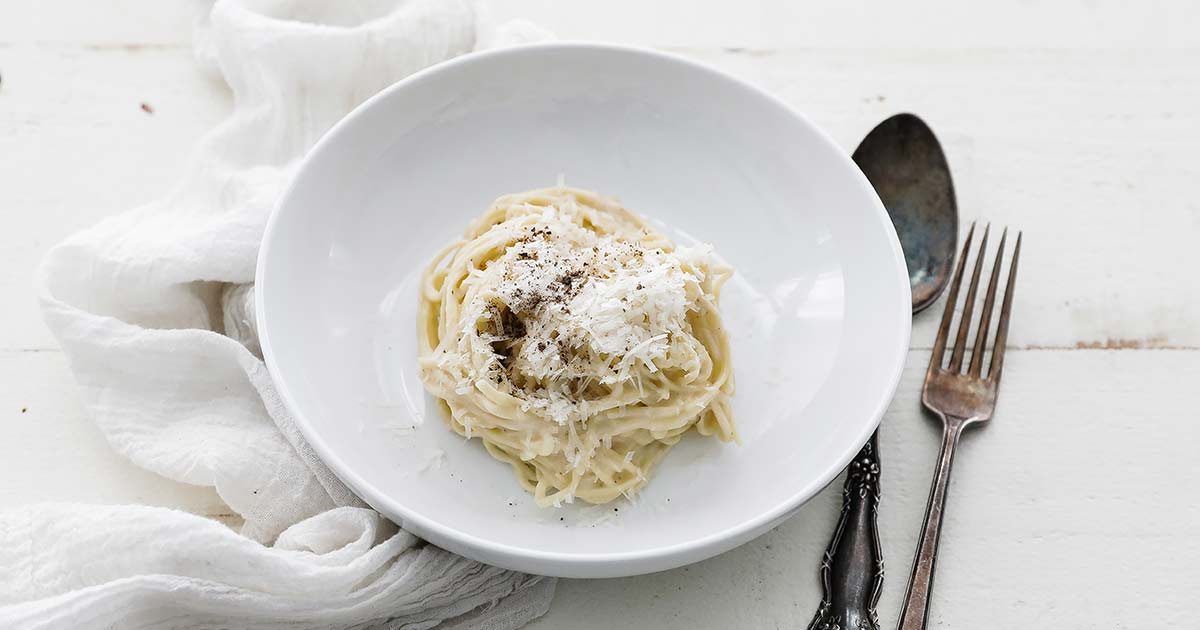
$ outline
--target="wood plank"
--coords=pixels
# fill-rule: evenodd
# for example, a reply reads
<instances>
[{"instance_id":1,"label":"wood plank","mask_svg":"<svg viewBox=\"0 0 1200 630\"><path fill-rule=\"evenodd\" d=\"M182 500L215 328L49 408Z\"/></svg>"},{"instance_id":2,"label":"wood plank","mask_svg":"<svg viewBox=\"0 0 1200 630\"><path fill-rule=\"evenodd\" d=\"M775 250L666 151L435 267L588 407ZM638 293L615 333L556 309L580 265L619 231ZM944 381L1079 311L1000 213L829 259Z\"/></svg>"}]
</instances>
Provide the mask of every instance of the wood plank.
<instances>
[{"instance_id":1,"label":"wood plank","mask_svg":"<svg viewBox=\"0 0 1200 630\"><path fill-rule=\"evenodd\" d=\"M1186 465L1200 432L1179 385L1200 380L1200 351L1041 351L1014 352L1009 359L998 416L991 425L966 436L955 471L939 571L935 617L948 627L1022 627L1038 619L1101 627L1137 627L1137 609L1126 606L1129 596L1184 601L1185 595L1171 589L1200 581L1200 508L1175 496L1200 481L1200 469ZM564 581L551 614L534 628L611 626L613 622L633 627L646 618L662 620L666 628L739 627L737 619L748 618L747 627L796 627L806 621L818 596L815 570L837 507L838 487L825 490L794 519L748 546L686 569L624 580ZM217 515L225 510L209 491L174 484L135 468L111 452L77 403L60 353L51 352L0 353L0 410L9 421L0 424L0 506L47 500L151 503ZM881 431L884 462L882 523L889 580L881 608L884 620L894 620L920 520L937 444L937 426L918 410L918 393L927 353L913 350L902 384ZM1000 625L977 625L979 619L1004 620Z\"/></svg>"},{"instance_id":2,"label":"wood plank","mask_svg":"<svg viewBox=\"0 0 1200 630\"><path fill-rule=\"evenodd\" d=\"M1051 3L964 3L951 0L924 0L890 4L862 0L814 2L795 2L787 0L745 0L740 2L677 0L646 2L639 0L612 0L602 3L566 3L553 0L506 0L495 3L495 12L502 17L531 17L565 38L613 40L655 46L755 47L760 48L807 47L898 48L941 49L1001 47L1091 48L1195 46L1200 17L1193 4L1180 0L1134 3L1070 0Z\"/></svg>"},{"instance_id":3,"label":"wood plank","mask_svg":"<svg viewBox=\"0 0 1200 630\"><path fill-rule=\"evenodd\" d=\"M993 424L966 434L954 472L942 542L930 627L997 629L1042 627L1115 628L1144 626L1145 610L1130 601L1156 601L1155 622L1162 627L1188 627L1190 586L1200 581L1200 507L1178 495L1200 482L1200 468L1190 465L1200 429L1179 385L1200 381L1200 351L1037 351L1013 353L1008 361L1000 404ZM662 629L725 628L801 628L808 623L819 599L817 567L839 504L840 486L826 489L794 518L762 538L709 561L670 572L620 580L562 580L550 613L530 629L643 627L649 618ZM880 612L883 627L894 627L916 542L939 439L936 424L919 412L919 389L928 353L913 351L898 394L880 429L883 462L881 520L887 577Z\"/></svg>"},{"instance_id":4,"label":"wood plank","mask_svg":"<svg viewBox=\"0 0 1200 630\"><path fill-rule=\"evenodd\" d=\"M1027 231L1010 344L1027 347L1200 347L1200 285L1192 276L1200 266L1200 205L1191 189L1200 172L1194 153L1196 129L1200 129L1200 49L1174 52L1130 51L959 51L951 55L927 51L783 51L759 55L687 50L690 55L754 82L806 113L849 151L876 122L897 111L918 111L940 135L953 170L963 227L975 218ZM915 347L930 347L937 317L919 319L913 337Z\"/></svg>"},{"instance_id":5,"label":"wood plank","mask_svg":"<svg viewBox=\"0 0 1200 630\"><path fill-rule=\"evenodd\" d=\"M152 0L106 0L102 3L73 0L16 0L0 3L0 44L24 44L35 43L93 47L136 46L177 46L190 48L191 26L196 15L210 5L211 1L159 2Z\"/></svg>"},{"instance_id":6,"label":"wood plank","mask_svg":"<svg viewBox=\"0 0 1200 630\"><path fill-rule=\"evenodd\" d=\"M596 39L656 46L687 46L773 48L785 47L932 48L1043 47L1057 48L1164 47L1197 45L1193 34L1200 30L1200 15L1189 0L1154 0L1134 3L1115 0L1061 0L1051 3L964 3L951 0L916 0L888 5L866 0L799 2L788 0L658 0L611 0L601 3L567 2L551 0L496 0L484 3L497 18L521 17L532 19L566 39ZM79 2L75 0L31 0L0 3L0 43L43 43L92 46L169 45L188 47L192 17L209 2L164 2L153 0L109 0L105 2Z\"/></svg>"},{"instance_id":7,"label":"wood plank","mask_svg":"<svg viewBox=\"0 0 1200 630\"><path fill-rule=\"evenodd\" d=\"M46 250L71 234L116 213L163 196L173 186L187 163L196 140L229 111L228 88L201 75L189 50L124 49L97 51L22 46L0 51L0 205L7 217L4 246L0 248L0 293L11 297L0 315L0 349L41 349L58 347L42 323L32 288L35 269ZM153 113L142 110L143 102Z\"/></svg>"},{"instance_id":8,"label":"wood plank","mask_svg":"<svg viewBox=\"0 0 1200 630\"><path fill-rule=\"evenodd\" d=\"M1193 156L1195 129L1200 128L1200 50L1173 52L961 51L952 55L926 51L792 50L763 53L686 48L685 53L758 84L802 110L849 151L876 121L898 110L920 111L941 135L953 166L963 220L988 219L1028 231L1011 343L1021 347L1200 347L1200 287L1189 272L1200 267L1200 206L1190 188L1200 170ZM0 97L0 172L8 174L0 191L0 207L17 209L16 237L0 253L0 291L16 298L0 318L0 348L51 348L56 346L41 324L30 288L33 270L45 249L74 231L165 192L185 166L190 147L229 107L225 88L201 76L184 50L76 50L23 46L8 51ZM915 347L929 347L936 316L919 319L913 336ZM152 105L153 115L141 110L142 101Z\"/></svg>"},{"instance_id":9,"label":"wood plank","mask_svg":"<svg viewBox=\"0 0 1200 630\"><path fill-rule=\"evenodd\" d=\"M1011 353L999 416L994 425L967 437L956 470L935 595L934 623L946 627L1141 627L1147 615L1130 601L1167 602L1152 613L1163 627L1184 627L1190 585L1200 582L1200 508L1175 496L1198 482L1191 451L1200 433L1181 385L1200 378L1200 350L1062 351L1045 347L1200 347L1200 289L1187 272L1197 267L1200 210L1190 186L1200 172L1193 158L1200 100L1199 12L1189 0L1130 3L1090 0L1004 5L922 0L888 8L861 0L826 3L614 0L594 5L543 0L502 0L493 4L497 17L528 16L566 38L601 39L673 48L758 83L807 113L849 150L878 119L906 108L926 115L947 144L964 215L1019 224L1029 232L1012 342L1031 351ZM132 0L101 2L0 2L0 207L15 218L0 254L0 290L10 299L0 321L0 506L54 500L165 505L234 520L211 490L175 484L139 469L112 453L79 403L64 359L40 323L29 288L32 271L45 248L81 227L167 191L186 162L189 146L228 109L224 87L201 77L189 55L193 4ZM817 601L815 569L836 509L838 488L830 488L790 521L754 543L694 567L628 580L562 581L554 608L533 628L643 627L649 618L662 627L804 627ZM907 574L936 444L936 431L916 407L925 354L915 350L882 432L885 463L883 512L888 583L881 609L885 628L893 623ZM934 315L918 320L913 342L927 347ZM1181 51L1127 50L1183 46Z\"/></svg>"},{"instance_id":10,"label":"wood plank","mask_svg":"<svg viewBox=\"0 0 1200 630\"><path fill-rule=\"evenodd\" d=\"M113 504L133 503L172 507L200 514L230 518L230 511L211 488L179 484L137 467L113 451L82 405L63 353L56 351L2 351L0 355L0 456L0 506L12 506L44 501Z\"/></svg>"}]
</instances>

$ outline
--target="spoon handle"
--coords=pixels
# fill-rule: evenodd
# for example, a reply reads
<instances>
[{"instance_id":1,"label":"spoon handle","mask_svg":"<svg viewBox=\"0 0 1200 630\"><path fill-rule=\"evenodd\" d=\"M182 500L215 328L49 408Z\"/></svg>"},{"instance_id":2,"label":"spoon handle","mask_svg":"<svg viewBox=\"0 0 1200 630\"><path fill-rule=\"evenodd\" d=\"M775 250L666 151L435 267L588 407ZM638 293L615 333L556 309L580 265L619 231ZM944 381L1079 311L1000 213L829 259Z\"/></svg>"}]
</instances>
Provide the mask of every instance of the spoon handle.
<instances>
[{"instance_id":1,"label":"spoon handle","mask_svg":"<svg viewBox=\"0 0 1200 630\"><path fill-rule=\"evenodd\" d=\"M809 626L809 630L824 630L832 628L878 630L876 605L881 594L883 579L883 558L877 524L880 467L876 431L848 467L843 489L843 504L835 531L822 561L821 572L823 595L820 607Z\"/></svg>"}]
</instances>

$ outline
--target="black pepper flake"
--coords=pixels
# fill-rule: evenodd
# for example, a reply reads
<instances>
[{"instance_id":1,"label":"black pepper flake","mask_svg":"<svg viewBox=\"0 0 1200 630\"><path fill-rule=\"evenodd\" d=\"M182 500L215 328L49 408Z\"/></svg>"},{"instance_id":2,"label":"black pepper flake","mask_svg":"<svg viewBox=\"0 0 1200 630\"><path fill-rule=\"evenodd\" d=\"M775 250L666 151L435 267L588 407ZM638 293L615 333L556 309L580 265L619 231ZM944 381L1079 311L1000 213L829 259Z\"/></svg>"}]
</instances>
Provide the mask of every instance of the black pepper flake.
<instances>
[{"instance_id":1,"label":"black pepper flake","mask_svg":"<svg viewBox=\"0 0 1200 630\"><path fill-rule=\"evenodd\" d=\"M518 312L531 312L537 308L542 303L544 296L535 293L527 298L522 303L518 305Z\"/></svg>"},{"instance_id":2,"label":"black pepper flake","mask_svg":"<svg viewBox=\"0 0 1200 630\"><path fill-rule=\"evenodd\" d=\"M143 102L140 105L140 109L144 112L148 114L153 114L154 110L152 106L147 103Z\"/></svg>"},{"instance_id":3,"label":"black pepper flake","mask_svg":"<svg viewBox=\"0 0 1200 630\"><path fill-rule=\"evenodd\" d=\"M26 413L28 409L27 407L22 407L21 409L21 413Z\"/></svg>"}]
</instances>

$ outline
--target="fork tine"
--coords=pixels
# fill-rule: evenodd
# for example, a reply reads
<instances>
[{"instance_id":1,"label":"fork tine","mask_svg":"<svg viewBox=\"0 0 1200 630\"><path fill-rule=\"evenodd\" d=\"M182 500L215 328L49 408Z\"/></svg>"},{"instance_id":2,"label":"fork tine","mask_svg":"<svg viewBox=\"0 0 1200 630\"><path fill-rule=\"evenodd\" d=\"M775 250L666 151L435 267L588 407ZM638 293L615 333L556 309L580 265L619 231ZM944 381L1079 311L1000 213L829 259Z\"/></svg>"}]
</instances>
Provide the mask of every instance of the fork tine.
<instances>
[{"instance_id":1,"label":"fork tine","mask_svg":"<svg viewBox=\"0 0 1200 630\"><path fill-rule=\"evenodd\" d=\"M955 274L950 284L950 288L944 312L932 350L928 372L933 373L940 368L947 340L948 333L952 319L967 255L970 250L975 226L974 221L968 232L956 269Z\"/></svg>"},{"instance_id":2,"label":"fork tine","mask_svg":"<svg viewBox=\"0 0 1200 630\"><path fill-rule=\"evenodd\" d=\"M992 359L987 378L993 383L998 383L1002 372L1003 362L1007 342L1008 328L1010 315L1022 238L1022 234L1019 231L1015 246L1006 286L1003 304L1000 315L996 340L996 344L993 350Z\"/></svg>"},{"instance_id":3,"label":"fork tine","mask_svg":"<svg viewBox=\"0 0 1200 630\"><path fill-rule=\"evenodd\" d=\"M983 261L986 255L988 238L990 231L990 222L986 227L977 256L970 284L968 290L954 348L952 352L949 369L953 373L960 373L963 361L973 312L974 304L980 278Z\"/></svg>"},{"instance_id":4,"label":"fork tine","mask_svg":"<svg viewBox=\"0 0 1200 630\"><path fill-rule=\"evenodd\" d=\"M968 374L973 377L980 377L986 341L988 336L991 316L994 306L994 301L1006 243L1007 227L1002 231L1002 237L996 254L992 272L989 281L984 304L981 311L981 320L976 335L971 361L969 365Z\"/></svg>"}]
</instances>

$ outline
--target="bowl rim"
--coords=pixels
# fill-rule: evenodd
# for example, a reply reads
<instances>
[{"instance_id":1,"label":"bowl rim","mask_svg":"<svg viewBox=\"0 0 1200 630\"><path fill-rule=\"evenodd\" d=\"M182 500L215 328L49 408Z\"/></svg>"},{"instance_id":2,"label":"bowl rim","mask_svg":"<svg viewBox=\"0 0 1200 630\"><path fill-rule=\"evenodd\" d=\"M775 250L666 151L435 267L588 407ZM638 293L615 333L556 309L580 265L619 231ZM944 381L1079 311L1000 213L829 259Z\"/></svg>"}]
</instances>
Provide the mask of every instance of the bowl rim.
<instances>
[{"instance_id":1,"label":"bowl rim","mask_svg":"<svg viewBox=\"0 0 1200 630\"><path fill-rule=\"evenodd\" d=\"M318 436L292 395L290 386L281 378L271 377L278 394L305 439L329 469L364 501L385 514L399 515L401 528L411 523L416 529L437 534L466 549L477 549L492 558L498 556L522 560L521 564L597 567L618 564L640 564L644 568L619 574L628 575L673 568L710 557L733 547L728 541L740 541L782 521L837 478L877 428L897 390L906 361L911 335L911 297L902 312L901 334L896 337L889 388L878 399L862 432L822 475L800 486L773 508L720 531L689 540L638 551L575 553L543 550L497 542L460 531L453 526L426 518L379 490L365 480ZM366 99L324 133L301 160L271 212L265 227L255 269L256 325L263 357L270 374L281 374L270 337L264 290L270 278L266 263L283 209L291 203L303 171L369 108L431 75L452 70L458 66L523 55L552 55L557 52L572 51L637 56L681 66L737 88L783 109L809 128L858 179L861 186L870 193L876 216L889 242L898 284L908 296L911 291L903 253L891 219L867 178L831 136L793 106L753 84L679 54L632 45L573 41L557 41L510 46L467 53L415 72ZM580 574L578 570L560 569L560 573Z\"/></svg>"}]
</instances>

